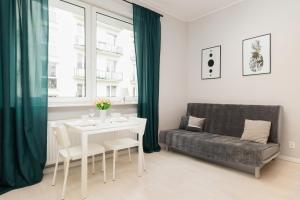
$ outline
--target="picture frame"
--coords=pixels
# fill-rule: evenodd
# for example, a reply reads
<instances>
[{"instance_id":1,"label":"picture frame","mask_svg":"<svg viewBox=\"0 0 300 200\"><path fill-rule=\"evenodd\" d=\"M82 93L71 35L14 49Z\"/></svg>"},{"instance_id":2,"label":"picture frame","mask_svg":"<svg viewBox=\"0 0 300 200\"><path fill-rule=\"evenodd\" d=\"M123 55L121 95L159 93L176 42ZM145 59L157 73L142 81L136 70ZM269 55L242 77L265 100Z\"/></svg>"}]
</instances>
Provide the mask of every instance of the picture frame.
<instances>
[{"instance_id":1,"label":"picture frame","mask_svg":"<svg viewBox=\"0 0 300 200\"><path fill-rule=\"evenodd\" d=\"M208 48L202 49L201 54L201 79L204 80L213 79L217 79L221 78L221 45L219 45L217 46L210 47Z\"/></svg>"},{"instance_id":2,"label":"picture frame","mask_svg":"<svg viewBox=\"0 0 300 200\"><path fill-rule=\"evenodd\" d=\"M266 74L271 74L271 33L268 34L266 34L253 37L246 39L245 38L242 42L242 75L245 76L259 75Z\"/></svg>"}]
</instances>

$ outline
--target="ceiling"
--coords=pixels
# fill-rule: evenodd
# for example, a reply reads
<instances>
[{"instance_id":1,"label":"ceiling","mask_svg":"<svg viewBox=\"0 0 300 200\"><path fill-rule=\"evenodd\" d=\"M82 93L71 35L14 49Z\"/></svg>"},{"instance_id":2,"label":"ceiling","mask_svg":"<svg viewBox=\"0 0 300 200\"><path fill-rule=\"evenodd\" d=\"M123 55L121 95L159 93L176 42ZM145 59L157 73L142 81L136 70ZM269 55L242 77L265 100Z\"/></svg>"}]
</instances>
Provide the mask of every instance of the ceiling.
<instances>
[{"instance_id":1,"label":"ceiling","mask_svg":"<svg viewBox=\"0 0 300 200\"><path fill-rule=\"evenodd\" d=\"M167 14L177 18L183 21L192 21L213 13L226 8L234 5L243 1L244 0L140 0L140 2L144 2L143 3L148 5Z\"/></svg>"}]
</instances>

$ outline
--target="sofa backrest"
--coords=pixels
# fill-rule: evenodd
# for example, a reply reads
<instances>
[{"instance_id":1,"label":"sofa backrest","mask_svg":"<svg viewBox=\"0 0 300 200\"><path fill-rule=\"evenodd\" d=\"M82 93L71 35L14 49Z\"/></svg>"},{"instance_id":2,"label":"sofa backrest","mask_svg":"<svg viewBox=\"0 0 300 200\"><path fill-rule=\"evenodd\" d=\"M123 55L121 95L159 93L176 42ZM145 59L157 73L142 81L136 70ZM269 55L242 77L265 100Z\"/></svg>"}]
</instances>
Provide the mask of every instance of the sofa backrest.
<instances>
[{"instance_id":1,"label":"sofa backrest","mask_svg":"<svg viewBox=\"0 0 300 200\"><path fill-rule=\"evenodd\" d=\"M206 132L237 137L241 137L243 132L244 128L245 119L258 120L271 121L271 127L270 134L268 142L279 143L279 122L280 106L251 105L218 104L196 103L189 103L187 109L187 116L191 115L197 117L206 118L204 130Z\"/></svg>"}]
</instances>

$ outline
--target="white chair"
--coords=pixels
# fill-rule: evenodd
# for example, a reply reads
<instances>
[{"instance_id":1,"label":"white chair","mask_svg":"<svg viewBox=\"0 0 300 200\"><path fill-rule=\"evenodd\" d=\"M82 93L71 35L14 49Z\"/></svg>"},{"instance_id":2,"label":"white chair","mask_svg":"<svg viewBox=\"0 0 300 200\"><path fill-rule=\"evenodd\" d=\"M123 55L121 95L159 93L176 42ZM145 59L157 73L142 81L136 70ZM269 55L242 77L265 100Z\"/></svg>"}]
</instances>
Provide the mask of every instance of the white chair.
<instances>
[{"instance_id":1,"label":"white chair","mask_svg":"<svg viewBox=\"0 0 300 200\"><path fill-rule=\"evenodd\" d=\"M139 141L131 138L119 138L121 139L117 139L103 142L106 148L106 149L114 151L113 152L113 180L115 180L116 164L116 160L118 151L124 149L128 149L129 157L129 158L131 162L131 157L130 148L137 147L139 146ZM145 129L147 119L137 119L135 120L139 120L141 124L140 130L137 130L143 132L145 131ZM144 152L142 157L143 161L143 169L146 170L145 160L144 156ZM140 138L138 139L143 139L141 138Z\"/></svg>"},{"instance_id":2,"label":"white chair","mask_svg":"<svg viewBox=\"0 0 300 200\"><path fill-rule=\"evenodd\" d=\"M82 158L82 150L81 146L71 146L71 144L66 127L63 125L54 125L53 128L53 132L54 134L59 147L59 150L57 156L52 184L54 187L55 183L56 177L59 159L61 157L63 158L64 162L64 178L62 194L62 199L64 199L66 187L67 180L68 176L69 168L70 161L80 159ZM95 173L95 155L99 154L103 154L102 161L102 168L104 175L104 184L106 181L106 171L105 154L105 150L103 146L97 144L89 143L88 148L88 156L92 156L92 172Z\"/></svg>"}]
</instances>

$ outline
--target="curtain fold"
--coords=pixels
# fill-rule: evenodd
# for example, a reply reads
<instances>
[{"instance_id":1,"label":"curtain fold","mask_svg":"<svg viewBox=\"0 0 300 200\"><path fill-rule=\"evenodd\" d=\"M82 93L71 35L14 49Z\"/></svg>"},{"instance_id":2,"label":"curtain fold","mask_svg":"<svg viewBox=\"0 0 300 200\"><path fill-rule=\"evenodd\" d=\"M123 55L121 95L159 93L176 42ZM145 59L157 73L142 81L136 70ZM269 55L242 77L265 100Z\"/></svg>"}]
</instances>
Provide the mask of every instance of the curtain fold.
<instances>
[{"instance_id":1,"label":"curtain fold","mask_svg":"<svg viewBox=\"0 0 300 200\"><path fill-rule=\"evenodd\" d=\"M27 186L41 181L46 160L47 119L48 99L48 0L1 0L0 3L0 194L15 188Z\"/></svg>"},{"instance_id":2,"label":"curtain fold","mask_svg":"<svg viewBox=\"0 0 300 200\"><path fill-rule=\"evenodd\" d=\"M160 15L150 10L135 4L133 4L133 18L134 34L136 59L138 86L138 117L147 118L147 123L143 140L144 151L148 153L160 151L160 147L158 143L158 126L159 116L158 112L159 96L159 83L160 61L161 33Z\"/></svg>"}]
</instances>

